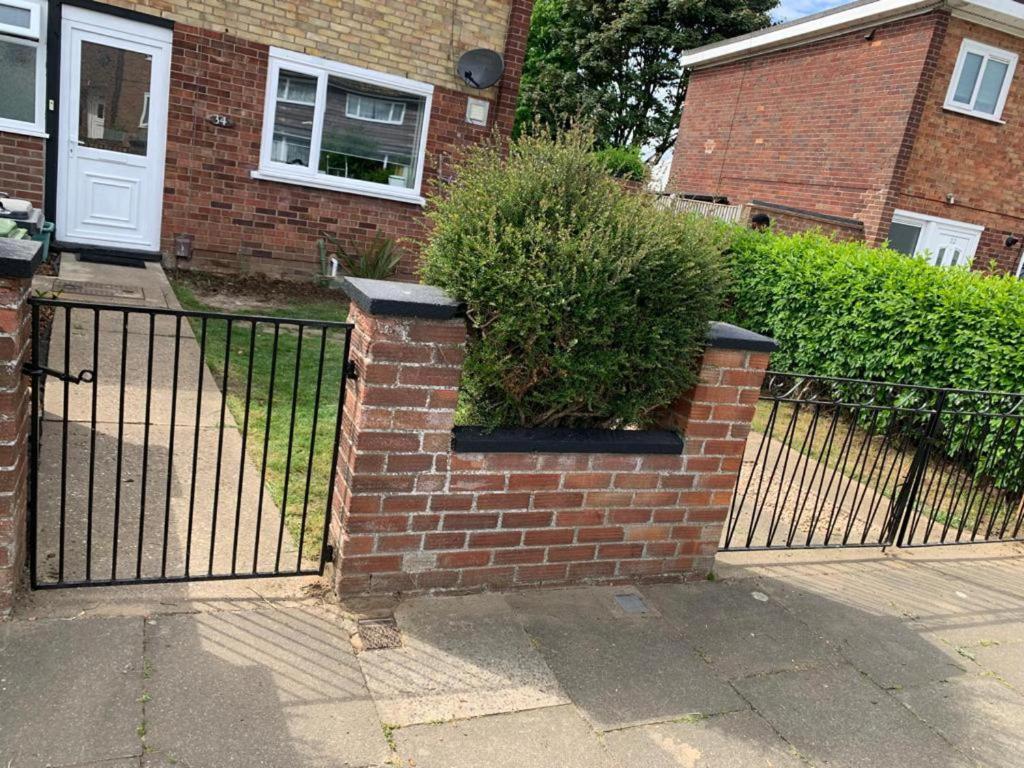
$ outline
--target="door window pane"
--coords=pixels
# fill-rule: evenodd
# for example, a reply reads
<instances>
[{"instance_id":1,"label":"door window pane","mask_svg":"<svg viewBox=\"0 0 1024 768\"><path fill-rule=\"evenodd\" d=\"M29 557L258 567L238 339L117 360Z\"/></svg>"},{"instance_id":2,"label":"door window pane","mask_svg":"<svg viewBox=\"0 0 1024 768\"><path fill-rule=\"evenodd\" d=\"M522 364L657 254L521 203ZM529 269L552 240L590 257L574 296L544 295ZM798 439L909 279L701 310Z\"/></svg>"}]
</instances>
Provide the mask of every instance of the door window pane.
<instances>
[{"instance_id":1,"label":"door window pane","mask_svg":"<svg viewBox=\"0 0 1024 768\"><path fill-rule=\"evenodd\" d=\"M83 40L81 52L81 72L79 114L79 145L88 147L136 155L146 155L148 144L148 119L143 126L140 120L150 88L151 72L151 57L144 54Z\"/></svg>"},{"instance_id":2,"label":"door window pane","mask_svg":"<svg viewBox=\"0 0 1024 768\"><path fill-rule=\"evenodd\" d=\"M994 114L1008 70L1008 65L1004 62L990 59L985 68L975 103L975 109L988 114Z\"/></svg>"},{"instance_id":3,"label":"door window pane","mask_svg":"<svg viewBox=\"0 0 1024 768\"><path fill-rule=\"evenodd\" d=\"M898 222L892 222L888 236L889 246L894 250L911 256L916 254L922 227Z\"/></svg>"},{"instance_id":4,"label":"door window pane","mask_svg":"<svg viewBox=\"0 0 1024 768\"><path fill-rule=\"evenodd\" d=\"M954 101L966 104L970 104L981 67L983 61L983 57L974 53L968 53L965 57L959 81L954 96Z\"/></svg>"},{"instance_id":5,"label":"door window pane","mask_svg":"<svg viewBox=\"0 0 1024 768\"><path fill-rule=\"evenodd\" d=\"M0 38L0 114L0 118L34 123L36 107L36 64L37 48L36 44L25 44L11 40Z\"/></svg>"},{"instance_id":6,"label":"door window pane","mask_svg":"<svg viewBox=\"0 0 1024 768\"><path fill-rule=\"evenodd\" d=\"M319 165L319 172L335 176L407 188L414 188L425 98L331 75L328 81L327 97Z\"/></svg>"},{"instance_id":7,"label":"door window pane","mask_svg":"<svg viewBox=\"0 0 1024 768\"><path fill-rule=\"evenodd\" d=\"M314 118L314 106L317 87L317 78L310 76L282 70L279 74L271 156L272 161L294 165L308 166L310 162L310 152Z\"/></svg>"},{"instance_id":8,"label":"door window pane","mask_svg":"<svg viewBox=\"0 0 1024 768\"><path fill-rule=\"evenodd\" d=\"M0 3L0 24L6 25L12 27L18 27L27 30L31 29L31 11L25 8L17 7Z\"/></svg>"}]
</instances>

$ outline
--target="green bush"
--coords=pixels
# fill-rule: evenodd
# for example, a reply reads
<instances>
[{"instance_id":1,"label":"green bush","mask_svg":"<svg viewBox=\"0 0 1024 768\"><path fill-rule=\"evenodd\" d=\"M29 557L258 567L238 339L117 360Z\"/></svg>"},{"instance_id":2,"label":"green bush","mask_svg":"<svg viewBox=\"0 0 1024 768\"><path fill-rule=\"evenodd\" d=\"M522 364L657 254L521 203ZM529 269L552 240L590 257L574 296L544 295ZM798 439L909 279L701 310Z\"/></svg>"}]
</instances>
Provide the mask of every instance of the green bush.
<instances>
[{"instance_id":1,"label":"green bush","mask_svg":"<svg viewBox=\"0 0 1024 768\"><path fill-rule=\"evenodd\" d=\"M859 243L835 242L819 233L790 236L737 230L730 257L733 277L730 299L732 322L772 336L781 344L771 363L774 370L969 390L1024 392L1024 282L1013 277L983 274L963 268L940 268L890 250L872 248ZM1018 460L1024 447L1024 431L998 417L967 419L954 413L943 419L950 452L988 457L989 472L1003 488L1018 484L1022 463ZM1002 412L1017 399L979 395L952 395L946 407ZM994 470L1000 456L1016 457Z\"/></svg>"},{"instance_id":2,"label":"green bush","mask_svg":"<svg viewBox=\"0 0 1024 768\"><path fill-rule=\"evenodd\" d=\"M645 197L625 192L590 151L591 137L577 131L558 138L521 137L504 154L495 146L475 148L457 170L457 179L442 197L433 198L428 212L434 226L425 254L424 278L465 302L472 331L463 378L464 419L487 426L624 426L647 424L652 410L672 400L695 381L695 362L705 335L707 322L718 309L725 278L721 254L729 238L726 229L701 219L674 215L658 209Z\"/></svg>"},{"instance_id":3,"label":"green bush","mask_svg":"<svg viewBox=\"0 0 1024 768\"><path fill-rule=\"evenodd\" d=\"M640 149L636 147L622 147L610 146L595 151L594 154L599 160L609 174L616 178L635 181L646 181L648 170L640 155Z\"/></svg>"}]
</instances>

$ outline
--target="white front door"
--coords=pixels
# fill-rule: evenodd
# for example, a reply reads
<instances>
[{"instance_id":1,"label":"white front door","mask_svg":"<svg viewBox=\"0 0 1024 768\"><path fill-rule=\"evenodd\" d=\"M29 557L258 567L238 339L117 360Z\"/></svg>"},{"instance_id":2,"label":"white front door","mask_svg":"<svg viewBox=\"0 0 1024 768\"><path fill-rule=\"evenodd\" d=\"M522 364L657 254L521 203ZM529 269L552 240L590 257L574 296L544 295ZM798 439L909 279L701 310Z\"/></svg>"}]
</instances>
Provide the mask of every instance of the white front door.
<instances>
[{"instance_id":1,"label":"white front door","mask_svg":"<svg viewBox=\"0 0 1024 768\"><path fill-rule=\"evenodd\" d=\"M57 199L57 238L63 242L151 252L159 252L172 34L170 30L66 5L62 9L60 118Z\"/></svg>"}]
</instances>

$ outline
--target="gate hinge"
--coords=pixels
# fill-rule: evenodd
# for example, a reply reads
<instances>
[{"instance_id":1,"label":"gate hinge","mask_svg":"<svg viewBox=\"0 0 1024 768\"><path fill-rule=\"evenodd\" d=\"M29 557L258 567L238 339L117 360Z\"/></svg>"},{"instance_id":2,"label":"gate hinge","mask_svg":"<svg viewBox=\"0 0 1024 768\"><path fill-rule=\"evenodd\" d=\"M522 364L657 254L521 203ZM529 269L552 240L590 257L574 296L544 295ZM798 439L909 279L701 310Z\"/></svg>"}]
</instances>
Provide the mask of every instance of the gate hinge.
<instances>
[{"instance_id":1,"label":"gate hinge","mask_svg":"<svg viewBox=\"0 0 1024 768\"><path fill-rule=\"evenodd\" d=\"M324 551L324 562L332 562L334 559L334 548L333 544L327 544Z\"/></svg>"},{"instance_id":2,"label":"gate hinge","mask_svg":"<svg viewBox=\"0 0 1024 768\"><path fill-rule=\"evenodd\" d=\"M22 365L22 373L27 376L34 378L40 378L46 376L52 376L66 382L74 384L83 383L88 383L94 381L94 371L87 369L81 370L77 376L66 372L60 371L43 366L35 366L27 362Z\"/></svg>"},{"instance_id":3,"label":"gate hinge","mask_svg":"<svg viewBox=\"0 0 1024 768\"><path fill-rule=\"evenodd\" d=\"M358 379L358 371L354 361L350 360L346 362L345 369L345 374L346 378L353 380Z\"/></svg>"}]
</instances>

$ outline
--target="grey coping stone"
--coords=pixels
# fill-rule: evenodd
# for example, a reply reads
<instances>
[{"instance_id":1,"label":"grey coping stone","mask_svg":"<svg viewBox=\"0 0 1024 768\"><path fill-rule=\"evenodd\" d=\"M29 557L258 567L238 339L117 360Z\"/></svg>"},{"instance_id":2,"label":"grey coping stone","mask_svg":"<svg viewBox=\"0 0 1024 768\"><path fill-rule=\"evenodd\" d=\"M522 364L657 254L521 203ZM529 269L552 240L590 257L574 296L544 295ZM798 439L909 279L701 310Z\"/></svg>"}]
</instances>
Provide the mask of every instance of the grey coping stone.
<instances>
[{"instance_id":1,"label":"grey coping stone","mask_svg":"<svg viewBox=\"0 0 1024 768\"><path fill-rule=\"evenodd\" d=\"M697 654L671 623L655 615L626 617L621 611L613 611L615 588L586 588L515 594L508 597L517 614L567 694L599 731L674 719L696 713L707 715L746 708L744 701Z\"/></svg>"},{"instance_id":2,"label":"grey coping stone","mask_svg":"<svg viewBox=\"0 0 1024 768\"><path fill-rule=\"evenodd\" d=\"M161 616L146 623L146 655L149 677L146 682L147 747L184 765L200 767L364 766L383 764L389 755L382 728L351 649L346 628L329 613L310 607Z\"/></svg>"},{"instance_id":3,"label":"grey coping stone","mask_svg":"<svg viewBox=\"0 0 1024 768\"><path fill-rule=\"evenodd\" d=\"M666 619L672 622L712 666L728 679L831 663L841 658L830 642L792 615L783 605L773 598L763 601L754 597L759 585L751 581L742 582L716 582L650 587L643 590Z\"/></svg>"},{"instance_id":4,"label":"grey coping stone","mask_svg":"<svg viewBox=\"0 0 1024 768\"><path fill-rule=\"evenodd\" d=\"M397 730L394 734L400 764L425 768L605 768L619 767L601 746L598 738L569 705L442 724L416 726Z\"/></svg>"},{"instance_id":5,"label":"grey coping stone","mask_svg":"<svg viewBox=\"0 0 1024 768\"><path fill-rule=\"evenodd\" d=\"M8 238L0 238L0 277L31 278L41 262L42 256L42 242L30 240L19 240Z\"/></svg>"},{"instance_id":6,"label":"grey coping stone","mask_svg":"<svg viewBox=\"0 0 1024 768\"><path fill-rule=\"evenodd\" d=\"M141 721L143 626L139 618L83 618L72 620L0 621L0 765L27 768L55 765L77 765L140 756L143 746L135 731Z\"/></svg>"},{"instance_id":7,"label":"grey coping stone","mask_svg":"<svg viewBox=\"0 0 1024 768\"><path fill-rule=\"evenodd\" d=\"M831 768L859 766L875 768L879 766L928 766L932 768L966 768L969 764L957 751L906 708L850 666L801 670L747 678L733 683L755 709L804 757L816 765L827 765Z\"/></svg>"},{"instance_id":8,"label":"grey coping stone","mask_svg":"<svg viewBox=\"0 0 1024 768\"><path fill-rule=\"evenodd\" d=\"M403 643L401 648L361 652L358 658L384 724L401 726L553 706L568 703L555 678L514 617L503 596L493 594L460 597L424 598L403 602L395 612Z\"/></svg>"},{"instance_id":9,"label":"grey coping stone","mask_svg":"<svg viewBox=\"0 0 1024 768\"><path fill-rule=\"evenodd\" d=\"M656 724L610 732L604 735L606 748L624 766L642 766L646 768L801 768L806 766L792 747L779 737L759 715L752 711L741 711L697 720Z\"/></svg>"},{"instance_id":10,"label":"grey coping stone","mask_svg":"<svg viewBox=\"0 0 1024 768\"><path fill-rule=\"evenodd\" d=\"M933 683L895 693L896 697L920 718L972 759L994 768L1003 768L1007 766L1024 766L1024 731L1020 728L1024 720L1024 697L1001 682L991 677L969 677Z\"/></svg>"},{"instance_id":11,"label":"grey coping stone","mask_svg":"<svg viewBox=\"0 0 1024 768\"><path fill-rule=\"evenodd\" d=\"M774 339L725 322L716 321L709 324L706 340L708 346L714 348L769 352L775 351L779 345Z\"/></svg>"},{"instance_id":12,"label":"grey coping stone","mask_svg":"<svg viewBox=\"0 0 1024 768\"><path fill-rule=\"evenodd\" d=\"M350 277L344 277L340 283L340 287L359 308L371 315L382 315L403 316L430 319L450 319L460 314L462 310L461 304L449 296L441 288L421 284Z\"/></svg>"}]
</instances>

